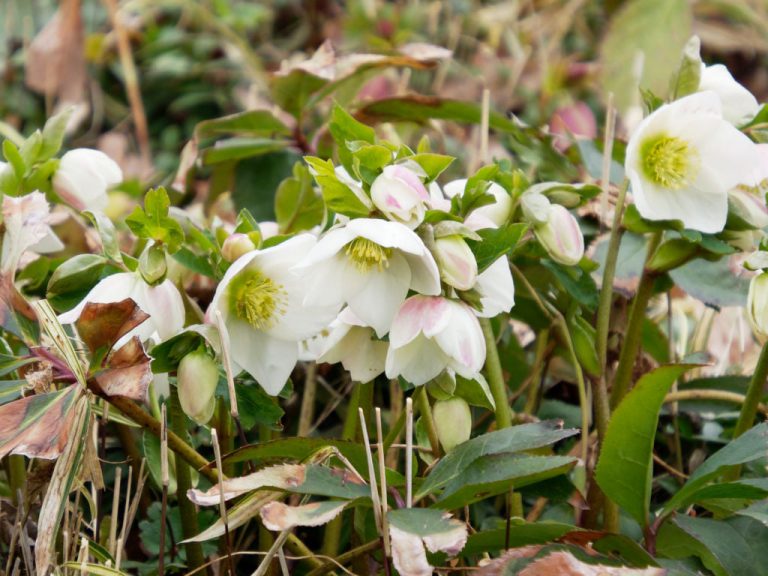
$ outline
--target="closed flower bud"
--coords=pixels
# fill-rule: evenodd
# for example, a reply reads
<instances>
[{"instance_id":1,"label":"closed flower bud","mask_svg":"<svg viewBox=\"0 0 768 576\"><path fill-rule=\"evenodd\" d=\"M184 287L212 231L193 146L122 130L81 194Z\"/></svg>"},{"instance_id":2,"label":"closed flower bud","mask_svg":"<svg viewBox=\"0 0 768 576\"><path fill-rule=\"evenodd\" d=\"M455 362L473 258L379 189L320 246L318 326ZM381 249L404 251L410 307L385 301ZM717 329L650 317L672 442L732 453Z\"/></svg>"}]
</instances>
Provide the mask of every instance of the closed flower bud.
<instances>
[{"instance_id":1,"label":"closed flower bud","mask_svg":"<svg viewBox=\"0 0 768 576\"><path fill-rule=\"evenodd\" d=\"M235 233L226 238L221 248L222 256L229 262L233 262L246 253L256 249L256 246L247 234L239 233Z\"/></svg>"},{"instance_id":2,"label":"closed flower bud","mask_svg":"<svg viewBox=\"0 0 768 576\"><path fill-rule=\"evenodd\" d=\"M161 282L165 279L167 271L167 264L165 250L161 245L152 244L143 251L139 259L139 270L143 279L150 285L154 285Z\"/></svg>"},{"instance_id":3,"label":"closed flower bud","mask_svg":"<svg viewBox=\"0 0 768 576\"><path fill-rule=\"evenodd\" d=\"M552 205L546 196L537 192L531 192L529 193L524 193L521 198L521 207L526 220L535 225L541 225L545 224L549 221L550 213Z\"/></svg>"},{"instance_id":4,"label":"closed flower bud","mask_svg":"<svg viewBox=\"0 0 768 576\"><path fill-rule=\"evenodd\" d=\"M401 223L412 229L416 228L423 220L426 209L426 204L430 202L430 195L417 174L405 166L397 165L392 165L384 168L383 172L374 181L371 186L371 198L375 206L390 220Z\"/></svg>"},{"instance_id":5,"label":"closed flower bud","mask_svg":"<svg viewBox=\"0 0 768 576\"><path fill-rule=\"evenodd\" d=\"M108 204L107 190L122 181L123 175L118 164L101 151L83 148L73 150L64 154L53 179L53 187L57 194L66 202L78 210L104 210Z\"/></svg>"},{"instance_id":6,"label":"closed flower bud","mask_svg":"<svg viewBox=\"0 0 768 576\"><path fill-rule=\"evenodd\" d=\"M466 291L473 287L477 279L478 269L476 259L464 239L458 234L444 237L437 238L434 243L436 260L438 264L441 279L447 284L459 290Z\"/></svg>"},{"instance_id":7,"label":"closed flower bud","mask_svg":"<svg viewBox=\"0 0 768 576\"><path fill-rule=\"evenodd\" d=\"M547 223L535 226L534 231L536 237L552 259L561 264L568 265L576 265L584 255L584 241L582 233L574 216L565 208L556 204L551 206Z\"/></svg>"},{"instance_id":8,"label":"closed flower bud","mask_svg":"<svg viewBox=\"0 0 768 576\"><path fill-rule=\"evenodd\" d=\"M433 407L433 416L437 430L438 438L445 452L449 452L458 445L470 439L472 427L472 419L470 407L466 401L459 397L454 397L448 400L436 401Z\"/></svg>"},{"instance_id":9,"label":"closed flower bud","mask_svg":"<svg viewBox=\"0 0 768 576\"><path fill-rule=\"evenodd\" d=\"M742 187L737 187L729 192L728 204L729 208L728 220L725 228L734 230L755 229L761 229L768 226L768 209L763 198L749 189Z\"/></svg>"},{"instance_id":10,"label":"closed flower bud","mask_svg":"<svg viewBox=\"0 0 768 576\"><path fill-rule=\"evenodd\" d=\"M205 349L201 347L185 356L179 364L177 372L178 392L181 406L186 415L201 425L207 423L212 417L215 407L215 392L219 377L218 367L214 359L209 356Z\"/></svg>"},{"instance_id":11,"label":"closed flower bud","mask_svg":"<svg viewBox=\"0 0 768 576\"><path fill-rule=\"evenodd\" d=\"M762 272L752 278L749 289L747 305L748 318L753 328L760 338L768 338L768 273Z\"/></svg>"}]
</instances>

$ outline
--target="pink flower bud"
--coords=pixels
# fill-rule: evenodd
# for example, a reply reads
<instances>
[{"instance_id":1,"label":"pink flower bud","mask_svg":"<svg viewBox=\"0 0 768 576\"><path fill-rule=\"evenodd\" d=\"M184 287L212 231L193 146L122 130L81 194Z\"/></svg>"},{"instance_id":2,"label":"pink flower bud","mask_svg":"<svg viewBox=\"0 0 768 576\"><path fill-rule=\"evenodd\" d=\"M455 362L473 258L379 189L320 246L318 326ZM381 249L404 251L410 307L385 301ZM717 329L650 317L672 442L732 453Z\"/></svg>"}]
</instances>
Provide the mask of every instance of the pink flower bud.
<instances>
[{"instance_id":1,"label":"pink flower bud","mask_svg":"<svg viewBox=\"0 0 768 576\"><path fill-rule=\"evenodd\" d=\"M447 284L459 290L467 291L474 286L477 279L478 269L474 255L463 238L458 235L452 235L435 239L435 256L440 272L441 279Z\"/></svg>"},{"instance_id":2,"label":"pink flower bud","mask_svg":"<svg viewBox=\"0 0 768 576\"><path fill-rule=\"evenodd\" d=\"M559 205L555 204L550 207L549 218L547 222L534 227L536 237L552 259L561 264L568 265L576 265L584 255L584 241L582 233L575 218L567 209Z\"/></svg>"},{"instance_id":3,"label":"pink flower bud","mask_svg":"<svg viewBox=\"0 0 768 576\"><path fill-rule=\"evenodd\" d=\"M392 165L384 168L383 173L376 178L371 187L371 198L375 206L389 219L404 224L413 230L423 221L426 206L430 201L430 195L422 182L414 172L405 166L397 165Z\"/></svg>"}]
</instances>

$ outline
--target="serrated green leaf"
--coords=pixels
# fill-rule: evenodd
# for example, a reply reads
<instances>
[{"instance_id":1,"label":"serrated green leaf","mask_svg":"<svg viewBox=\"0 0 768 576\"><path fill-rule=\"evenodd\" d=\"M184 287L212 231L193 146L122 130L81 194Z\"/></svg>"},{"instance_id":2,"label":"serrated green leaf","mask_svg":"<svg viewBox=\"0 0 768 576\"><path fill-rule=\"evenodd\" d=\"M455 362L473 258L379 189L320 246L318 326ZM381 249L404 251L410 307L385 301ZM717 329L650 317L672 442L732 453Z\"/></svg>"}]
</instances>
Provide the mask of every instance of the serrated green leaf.
<instances>
[{"instance_id":1,"label":"serrated green leaf","mask_svg":"<svg viewBox=\"0 0 768 576\"><path fill-rule=\"evenodd\" d=\"M498 228L487 228L476 231L482 237L482 241L466 240L466 241L476 258L479 274L485 270L499 258L503 256L513 249L528 228L527 224L520 223L508 224Z\"/></svg>"}]
</instances>

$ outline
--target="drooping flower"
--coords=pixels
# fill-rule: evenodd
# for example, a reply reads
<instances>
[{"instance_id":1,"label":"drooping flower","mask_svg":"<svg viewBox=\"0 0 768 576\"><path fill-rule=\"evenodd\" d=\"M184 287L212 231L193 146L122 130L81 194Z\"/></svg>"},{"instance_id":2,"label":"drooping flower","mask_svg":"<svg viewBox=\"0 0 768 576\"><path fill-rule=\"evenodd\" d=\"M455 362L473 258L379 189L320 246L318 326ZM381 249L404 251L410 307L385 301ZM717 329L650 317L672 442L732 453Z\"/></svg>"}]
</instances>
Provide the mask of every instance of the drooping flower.
<instances>
[{"instance_id":1,"label":"drooping flower","mask_svg":"<svg viewBox=\"0 0 768 576\"><path fill-rule=\"evenodd\" d=\"M229 353L236 373L243 369L256 379L268 394L275 395L282 389L298 359L299 342L314 335L327 326L337 316L339 304L305 304L310 284L305 276L295 267L299 260L316 246L316 238L310 234L300 234L275 246L261 250L255 250L242 256L231 265L218 287L207 312L208 321L214 321L216 313L220 313L230 341Z\"/></svg>"},{"instance_id":2,"label":"drooping flower","mask_svg":"<svg viewBox=\"0 0 768 576\"><path fill-rule=\"evenodd\" d=\"M50 206L42 193L33 192L24 196L18 197L4 196L2 203L3 222L5 227L5 232L3 236L2 255L0 262L0 273L13 275L24 253L28 251L40 254L56 252L65 248L50 226L51 222Z\"/></svg>"},{"instance_id":3,"label":"drooping flower","mask_svg":"<svg viewBox=\"0 0 768 576\"><path fill-rule=\"evenodd\" d=\"M392 321L409 290L429 295L440 294L440 282L438 269L434 259L420 238L403 224L377 219L360 218L327 232L309 252L299 266L306 271L307 291L303 302L307 306L339 306L346 302L353 313L367 325L373 327L380 338L388 332Z\"/></svg>"},{"instance_id":4,"label":"drooping flower","mask_svg":"<svg viewBox=\"0 0 768 576\"><path fill-rule=\"evenodd\" d=\"M702 63L701 68L701 76L699 86L699 91L714 91L721 101L723 118L732 124L738 126L747 122L753 118L759 110L760 106L755 97L743 86L735 80L727 68L721 64L708 66Z\"/></svg>"},{"instance_id":5,"label":"drooping flower","mask_svg":"<svg viewBox=\"0 0 768 576\"><path fill-rule=\"evenodd\" d=\"M100 281L75 308L59 316L59 321L65 324L76 322L88 302L99 303L107 303L118 302L130 297L150 317L120 339L120 343L126 341L134 336L138 336L143 341L150 339L162 341L174 336L183 328L185 319L185 309L181 295L172 281L166 280L155 286L148 285L138 273L126 272L111 275Z\"/></svg>"},{"instance_id":6,"label":"drooping flower","mask_svg":"<svg viewBox=\"0 0 768 576\"><path fill-rule=\"evenodd\" d=\"M430 197L428 191L419 177L414 171L403 165L391 165L385 167L382 173L374 181L371 186L371 198L374 204L388 219L405 225L411 229L415 229L423 220Z\"/></svg>"},{"instance_id":7,"label":"drooping flower","mask_svg":"<svg viewBox=\"0 0 768 576\"><path fill-rule=\"evenodd\" d=\"M681 220L685 227L707 233L721 232L727 219L728 192L753 174L758 161L756 147L749 139L723 118L719 98L713 91L692 94L659 108L641 122L629 142L626 153L625 169L630 180L635 203L641 215L648 220Z\"/></svg>"},{"instance_id":8,"label":"drooping flower","mask_svg":"<svg viewBox=\"0 0 768 576\"><path fill-rule=\"evenodd\" d=\"M78 210L103 210L107 207L108 201L107 192L109 188L121 182L123 178L122 172L117 163L101 151L83 148L73 150L64 154L53 179L53 187L57 194L66 202Z\"/></svg>"},{"instance_id":9,"label":"drooping flower","mask_svg":"<svg viewBox=\"0 0 768 576\"><path fill-rule=\"evenodd\" d=\"M340 362L349 373L353 381L365 383L371 381L383 372L385 368L385 362L388 346L387 342L377 339L372 329L359 320L349 308L345 308L331 324L327 336L317 338L318 342L314 345L316 362L333 364Z\"/></svg>"},{"instance_id":10,"label":"drooping flower","mask_svg":"<svg viewBox=\"0 0 768 576\"><path fill-rule=\"evenodd\" d=\"M453 448L469 439L472 431L472 417L470 407L464 399L459 396L455 396L446 400L438 400L433 407L433 416L437 430L437 434L441 445L446 453L450 452Z\"/></svg>"},{"instance_id":11,"label":"drooping flower","mask_svg":"<svg viewBox=\"0 0 768 576\"><path fill-rule=\"evenodd\" d=\"M576 265L584 255L584 240L582 232L576 218L562 205L550 203L549 199L542 193L531 190L524 193L521 198L521 205L525 219L532 225L534 234L539 242L543 246L550 258L559 263L566 265Z\"/></svg>"},{"instance_id":12,"label":"drooping flower","mask_svg":"<svg viewBox=\"0 0 768 576\"><path fill-rule=\"evenodd\" d=\"M438 296L413 295L400 308L393 322L389 337L390 345L386 361L386 374L389 379L401 376L414 385L423 385L439 375L444 370L449 369L466 378L471 378L480 371L485 361L486 347L479 321L470 308L464 303Z\"/></svg>"}]
</instances>

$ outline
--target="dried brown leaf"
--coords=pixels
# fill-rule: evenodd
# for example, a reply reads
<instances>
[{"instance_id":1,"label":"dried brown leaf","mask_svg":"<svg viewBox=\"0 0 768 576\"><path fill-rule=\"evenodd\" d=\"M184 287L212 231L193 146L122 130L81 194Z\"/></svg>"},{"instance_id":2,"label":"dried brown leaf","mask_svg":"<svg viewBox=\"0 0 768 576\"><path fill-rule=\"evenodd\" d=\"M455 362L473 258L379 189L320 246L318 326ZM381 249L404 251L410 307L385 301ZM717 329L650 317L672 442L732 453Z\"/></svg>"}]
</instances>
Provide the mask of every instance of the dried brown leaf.
<instances>
[{"instance_id":1,"label":"dried brown leaf","mask_svg":"<svg viewBox=\"0 0 768 576\"><path fill-rule=\"evenodd\" d=\"M128 298L119 302L107 303L98 303L88 302L83 309L76 325L80 337L92 353L101 348L111 349L120 338L147 319L149 315L140 309L132 299Z\"/></svg>"},{"instance_id":2,"label":"dried brown leaf","mask_svg":"<svg viewBox=\"0 0 768 576\"><path fill-rule=\"evenodd\" d=\"M150 366L151 359L147 355L138 336L134 336L122 347L110 355L107 362L108 368L97 373L94 378L103 392L108 396L121 396L142 402L146 397L149 384L152 380L152 372Z\"/></svg>"},{"instance_id":3,"label":"dried brown leaf","mask_svg":"<svg viewBox=\"0 0 768 576\"><path fill-rule=\"evenodd\" d=\"M345 501L326 501L324 502L316 502L299 506L290 506L280 502L272 502L264 506L261 510L261 517L265 527L270 530L277 531L289 530L297 526L315 527L325 524L340 514L349 502Z\"/></svg>"}]
</instances>

